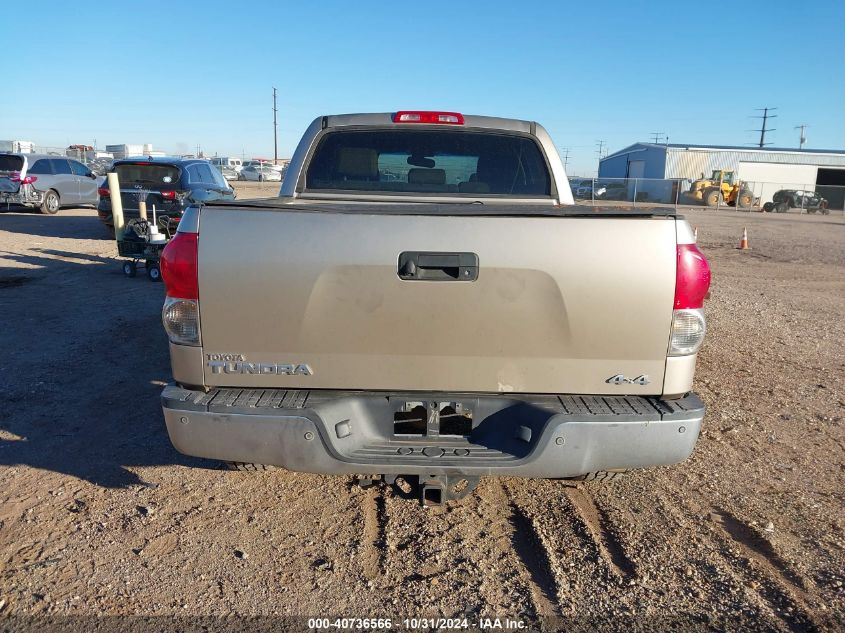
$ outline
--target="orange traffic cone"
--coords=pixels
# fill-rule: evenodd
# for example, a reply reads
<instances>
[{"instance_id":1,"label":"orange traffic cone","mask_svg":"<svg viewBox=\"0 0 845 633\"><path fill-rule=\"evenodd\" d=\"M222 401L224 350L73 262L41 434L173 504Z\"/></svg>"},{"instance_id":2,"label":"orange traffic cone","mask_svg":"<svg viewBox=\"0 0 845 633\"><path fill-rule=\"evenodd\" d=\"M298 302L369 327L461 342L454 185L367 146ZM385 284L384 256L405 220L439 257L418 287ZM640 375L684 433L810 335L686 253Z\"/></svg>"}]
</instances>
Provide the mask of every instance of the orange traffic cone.
<instances>
[{"instance_id":1,"label":"orange traffic cone","mask_svg":"<svg viewBox=\"0 0 845 633\"><path fill-rule=\"evenodd\" d=\"M694 235L694 241L697 242L698 234L698 230L696 225L694 228L694 232L693 237Z\"/></svg>"},{"instance_id":2,"label":"orange traffic cone","mask_svg":"<svg viewBox=\"0 0 845 633\"><path fill-rule=\"evenodd\" d=\"M741 250L750 250L747 231L747 227L744 227L743 232L738 249Z\"/></svg>"}]
</instances>

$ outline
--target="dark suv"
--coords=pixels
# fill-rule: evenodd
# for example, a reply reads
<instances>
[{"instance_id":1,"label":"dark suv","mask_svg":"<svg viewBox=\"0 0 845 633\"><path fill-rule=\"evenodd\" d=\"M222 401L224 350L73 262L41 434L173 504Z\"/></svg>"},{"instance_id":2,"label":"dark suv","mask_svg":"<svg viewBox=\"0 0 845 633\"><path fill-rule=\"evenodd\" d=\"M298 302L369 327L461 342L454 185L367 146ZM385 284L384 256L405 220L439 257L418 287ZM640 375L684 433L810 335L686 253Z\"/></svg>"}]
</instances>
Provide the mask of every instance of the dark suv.
<instances>
[{"instance_id":1,"label":"dark suv","mask_svg":"<svg viewBox=\"0 0 845 633\"><path fill-rule=\"evenodd\" d=\"M121 199L125 220L139 217L139 202L144 201L150 218L154 209L158 216L166 215L174 228L181 217L184 208L193 203L215 200L234 200L234 191L227 183L220 173L207 159L150 158L129 158L115 161L110 171L118 174L121 191ZM106 182L98 190L100 197L97 214L107 226L113 229L112 208L110 193Z\"/></svg>"}]
</instances>

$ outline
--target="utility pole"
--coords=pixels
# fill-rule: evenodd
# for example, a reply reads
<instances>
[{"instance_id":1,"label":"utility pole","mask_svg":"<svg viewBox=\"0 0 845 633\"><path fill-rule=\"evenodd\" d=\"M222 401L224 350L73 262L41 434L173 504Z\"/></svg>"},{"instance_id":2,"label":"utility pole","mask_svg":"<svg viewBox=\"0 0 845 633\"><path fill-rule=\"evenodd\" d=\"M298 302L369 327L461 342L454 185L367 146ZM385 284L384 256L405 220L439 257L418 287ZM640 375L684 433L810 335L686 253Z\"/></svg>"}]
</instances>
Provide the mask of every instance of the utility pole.
<instances>
[{"instance_id":1,"label":"utility pole","mask_svg":"<svg viewBox=\"0 0 845 633\"><path fill-rule=\"evenodd\" d=\"M569 148L565 148L560 148L564 150L565 154L563 158L564 165L564 169L566 170L568 166L568 160L570 152Z\"/></svg>"},{"instance_id":2,"label":"utility pole","mask_svg":"<svg viewBox=\"0 0 845 633\"><path fill-rule=\"evenodd\" d=\"M767 129L767 125L768 119L775 118L778 116L776 115L768 114L772 111L778 108L773 108L766 107L761 109L754 109L757 111L762 111L764 115L753 117L762 119L762 125L760 130L753 130L761 132L758 147L762 148L766 145L772 143L766 143L765 138L766 132L775 131L775 129Z\"/></svg>"},{"instance_id":3,"label":"utility pole","mask_svg":"<svg viewBox=\"0 0 845 633\"><path fill-rule=\"evenodd\" d=\"M810 126L806 124L802 123L802 124L795 126L794 129L800 129L799 149L803 149L807 139L806 140L805 129Z\"/></svg>"},{"instance_id":4,"label":"utility pole","mask_svg":"<svg viewBox=\"0 0 845 633\"><path fill-rule=\"evenodd\" d=\"M277 90L274 86L273 91L273 114L274 136L274 165L278 163L277 131L277 109L276 104Z\"/></svg>"},{"instance_id":5,"label":"utility pole","mask_svg":"<svg viewBox=\"0 0 845 633\"><path fill-rule=\"evenodd\" d=\"M602 140L597 141L598 146L597 153L600 160L604 157L603 152L606 141Z\"/></svg>"}]
</instances>

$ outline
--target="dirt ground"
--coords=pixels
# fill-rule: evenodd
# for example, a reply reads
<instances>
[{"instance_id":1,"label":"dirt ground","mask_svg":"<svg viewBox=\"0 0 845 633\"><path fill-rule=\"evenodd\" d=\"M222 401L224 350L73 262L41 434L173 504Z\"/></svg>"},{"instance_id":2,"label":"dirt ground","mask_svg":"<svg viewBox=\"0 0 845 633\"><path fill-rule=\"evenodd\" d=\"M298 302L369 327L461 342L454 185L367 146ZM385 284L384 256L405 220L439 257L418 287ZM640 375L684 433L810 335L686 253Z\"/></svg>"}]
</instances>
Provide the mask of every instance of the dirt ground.
<instances>
[{"instance_id":1,"label":"dirt ground","mask_svg":"<svg viewBox=\"0 0 845 633\"><path fill-rule=\"evenodd\" d=\"M55 616L54 624L91 631L93 621L66 616L177 616L186 626L202 615L210 630L229 621L222 616L266 616L262 631L284 622L304 631L307 622L281 616L393 618L393 628L411 628L402 617L466 617L472 629L485 617L510 617L544 629L652 630L842 630L845 625L845 321L845 220L841 216L767 215L698 209L687 214L715 271L707 309L709 334L699 358L696 389L708 405L703 434L691 459L676 466L636 472L606 484L487 478L467 500L430 510L381 488L359 489L351 479L275 471L246 473L222 470L217 463L181 456L169 445L158 397L170 374L167 347L158 317L164 288L143 278L125 279L94 210L64 210L52 217L20 212L0 212L0 530L0 624L5 630L36 629L35 616ZM276 193L275 184L239 186L242 196ZM753 251L734 249L747 225ZM169 620L160 618L138 630L166 629Z\"/></svg>"}]
</instances>

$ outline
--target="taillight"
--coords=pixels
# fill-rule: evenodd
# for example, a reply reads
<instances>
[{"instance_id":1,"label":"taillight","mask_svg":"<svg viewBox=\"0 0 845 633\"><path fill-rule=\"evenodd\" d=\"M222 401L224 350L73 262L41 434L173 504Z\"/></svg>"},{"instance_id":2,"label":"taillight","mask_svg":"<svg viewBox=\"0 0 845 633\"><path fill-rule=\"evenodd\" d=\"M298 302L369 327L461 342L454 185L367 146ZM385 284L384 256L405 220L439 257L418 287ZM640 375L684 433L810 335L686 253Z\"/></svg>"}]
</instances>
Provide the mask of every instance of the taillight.
<instances>
[{"instance_id":1,"label":"taillight","mask_svg":"<svg viewBox=\"0 0 845 633\"><path fill-rule=\"evenodd\" d=\"M669 354L671 356L682 356L695 354L703 342L706 331L706 322L703 310L699 309L685 309L675 310L673 314Z\"/></svg>"},{"instance_id":2,"label":"taillight","mask_svg":"<svg viewBox=\"0 0 845 633\"><path fill-rule=\"evenodd\" d=\"M104 187L102 186L97 188L97 192L100 197L109 197L110 195L110 191L108 187Z\"/></svg>"},{"instance_id":3,"label":"taillight","mask_svg":"<svg viewBox=\"0 0 845 633\"><path fill-rule=\"evenodd\" d=\"M181 299L166 297L162 312L162 322L169 339L172 343L182 345L199 346L201 343L198 302L194 300Z\"/></svg>"},{"instance_id":4,"label":"taillight","mask_svg":"<svg viewBox=\"0 0 845 633\"><path fill-rule=\"evenodd\" d=\"M169 200L175 200L177 197L177 191L168 190L166 191L160 191L159 194L161 198Z\"/></svg>"},{"instance_id":5,"label":"taillight","mask_svg":"<svg viewBox=\"0 0 845 633\"><path fill-rule=\"evenodd\" d=\"M19 172L14 172L10 177L10 181L22 184L22 185L31 184L38 180L37 176L28 176L21 178Z\"/></svg>"},{"instance_id":6,"label":"taillight","mask_svg":"<svg viewBox=\"0 0 845 633\"><path fill-rule=\"evenodd\" d=\"M162 251L160 259L160 267L167 294L162 311L162 322L171 342L176 344L197 346L201 344L199 316L197 263L198 253L198 234L178 232Z\"/></svg>"},{"instance_id":7,"label":"taillight","mask_svg":"<svg viewBox=\"0 0 845 633\"><path fill-rule=\"evenodd\" d=\"M413 123L436 124L441 124L464 125L464 118L462 114L453 112L421 111L399 111L394 114L393 119L393 123Z\"/></svg>"},{"instance_id":8,"label":"taillight","mask_svg":"<svg viewBox=\"0 0 845 633\"><path fill-rule=\"evenodd\" d=\"M160 268L168 297L198 300L198 281L197 270L198 248L198 234L177 232L176 236L168 243L161 254Z\"/></svg>"},{"instance_id":9,"label":"taillight","mask_svg":"<svg viewBox=\"0 0 845 633\"><path fill-rule=\"evenodd\" d=\"M678 244L677 251L676 286L675 288L674 309L701 308L709 288L711 277L710 267L706 259L695 244Z\"/></svg>"},{"instance_id":10,"label":"taillight","mask_svg":"<svg viewBox=\"0 0 845 633\"><path fill-rule=\"evenodd\" d=\"M669 354L671 356L691 355L698 351L706 333L706 323L702 307L710 286L711 274L708 262L695 244L679 244L677 248L676 282Z\"/></svg>"}]
</instances>

